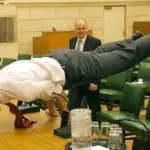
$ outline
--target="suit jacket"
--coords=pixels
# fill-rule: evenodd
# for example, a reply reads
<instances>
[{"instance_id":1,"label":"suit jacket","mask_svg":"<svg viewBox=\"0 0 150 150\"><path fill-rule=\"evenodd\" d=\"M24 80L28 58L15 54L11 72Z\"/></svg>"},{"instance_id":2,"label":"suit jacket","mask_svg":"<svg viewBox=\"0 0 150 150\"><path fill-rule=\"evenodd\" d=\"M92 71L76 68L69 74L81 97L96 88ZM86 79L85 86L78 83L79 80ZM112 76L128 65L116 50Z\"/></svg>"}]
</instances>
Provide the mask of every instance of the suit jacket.
<instances>
[{"instance_id":1,"label":"suit jacket","mask_svg":"<svg viewBox=\"0 0 150 150\"><path fill-rule=\"evenodd\" d=\"M95 49L101 45L101 40L95 37L93 37L89 35L88 34L84 44L83 51L91 51ZM69 42L69 48L74 50L76 45L76 43L78 39L78 37L74 37L70 39ZM96 80L92 83L99 84L100 83L99 79L98 81ZM89 84L84 84L87 85Z\"/></svg>"},{"instance_id":2,"label":"suit jacket","mask_svg":"<svg viewBox=\"0 0 150 150\"><path fill-rule=\"evenodd\" d=\"M101 45L101 41L97 38L93 37L89 35L88 34L84 44L83 51L90 51L95 49L99 46ZM71 49L75 49L76 43L78 39L78 37L74 37L70 39L69 42L69 48Z\"/></svg>"}]
</instances>

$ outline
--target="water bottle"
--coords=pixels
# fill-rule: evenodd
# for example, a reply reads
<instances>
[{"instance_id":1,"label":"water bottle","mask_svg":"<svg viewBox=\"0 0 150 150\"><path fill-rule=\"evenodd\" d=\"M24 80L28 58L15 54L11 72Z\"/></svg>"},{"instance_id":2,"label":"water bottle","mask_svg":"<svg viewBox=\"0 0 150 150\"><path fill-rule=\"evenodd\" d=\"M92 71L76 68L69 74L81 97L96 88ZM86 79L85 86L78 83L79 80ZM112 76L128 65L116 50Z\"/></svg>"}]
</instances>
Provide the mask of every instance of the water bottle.
<instances>
[{"instance_id":1,"label":"water bottle","mask_svg":"<svg viewBox=\"0 0 150 150\"><path fill-rule=\"evenodd\" d=\"M90 150L92 149L91 132L91 110L87 109L75 109L71 111L71 128L72 144L72 150Z\"/></svg>"}]
</instances>

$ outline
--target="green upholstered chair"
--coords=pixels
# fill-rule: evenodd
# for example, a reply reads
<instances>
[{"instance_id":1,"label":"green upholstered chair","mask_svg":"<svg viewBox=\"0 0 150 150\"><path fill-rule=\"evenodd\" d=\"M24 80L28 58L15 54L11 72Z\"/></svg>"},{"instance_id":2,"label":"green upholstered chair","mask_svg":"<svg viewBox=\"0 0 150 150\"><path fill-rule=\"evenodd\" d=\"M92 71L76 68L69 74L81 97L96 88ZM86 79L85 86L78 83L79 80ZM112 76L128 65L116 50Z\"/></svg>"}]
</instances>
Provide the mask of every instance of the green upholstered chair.
<instances>
[{"instance_id":1,"label":"green upholstered chair","mask_svg":"<svg viewBox=\"0 0 150 150\"><path fill-rule=\"evenodd\" d=\"M150 57L149 57L145 59L138 64L136 65L135 66L132 76L134 80L134 81L138 79L139 71L141 62L142 63L146 63L150 64Z\"/></svg>"},{"instance_id":2,"label":"green upholstered chair","mask_svg":"<svg viewBox=\"0 0 150 150\"><path fill-rule=\"evenodd\" d=\"M146 95L150 95L150 63L141 62L139 67L138 78L139 80L140 78L144 80L143 81L146 87L147 87L146 91ZM142 109L143 109L147 108L144 106L144 99L143 102Z\"/></svg>"},{"instance_id":3,"label":"green upholstered chair","mask_svg":"<svg viewBox=\"0 0 150 150\"><path fill-rule=\"evenodd\" d=\"M132 74L133 76L134 67L133 67L129 69L128 68L126 78L126 82L132 82L133 81Z\"/></svg>"},{"instance_id":4,"label":"green upholstered chair","mask_svg":"<svg viewBox=\"0 0 150 150\"><path fill-rule=\"evenodd\" d=\"M97 113L97 119L100 121L107 121L111 123L115 123L119 124L123 119L130 118L128 119L138 118L139 114L140 114L141 106L145 93L145 86L133 83L126 83L124 89L123 93L123 97L120 106L120 111L108 111Z\"/></svg>"},{"instance_id":5,"label":"green upholstered chair","mask_svg":"<svg viewBox=\"0 0 150 150\"><path fill-rule=\"evenodd\" d=\"M142 63L144 62L140 63L139 69L138 78L142 78L144 82L150 82L150 63Z\"/></svg>"},{"instance_id":6,"label":"green upholstered chair","mask_svg":"<svg viewBox=\"0 0 150 150\"><path fill-rule=\"evenodd\" d=\"M150 57L148 57L141 62L145 63L150 63Z\"/></svg>"},{"instance_id":7,"label":"green upholstered chair","mask_svg":"<svg viewBox=\"0 0 150 150\"><path fill-rule=\"evenodd\" d=\"M33 58L41 58L43 56L41 55L32 55Z\"/></svg>"},{"instance_id":8,"label":"green upholstered chair","mask_svg":"<svg viewBox=\"0 0 150 150\"><path fill-rule=\"evenodd\" d=\"M31 55L29 54L18 54L18 60L30 60L31 59Z\"/></svg>"},{"instance_id":9,"label":"green upholstered chair","mask_svg":"<svg viewBox=\"0 0 150 150\"><path fill-rule=\"evenodd\" d=\"M0 69L4 68L6 65L0 65Z\"/></svg>"},{"instance_id":10,"label":"green upholstered chair","mask_svg":"<svg viewBox=\"0 0 150 150\"><path fill-rule=\"evenodd\" d=\"M133 121L129 121L125 120L120 123L120 124L122 128L135 134L135 135L144 137L150 140L150 131L149 132L148 132L146 128L148 128L150 130L150 100L149 101L148 106L146 112L146 119L144 120L137 120L136 118L135 122L133 119Z\"/></svg>"},{"instance_id":11,"label":"green upholstered chair","mask_svg":"<svg viewBox=\"0 0 150 150\"><path fill-rule=\"evenodd\" d=\"M132 79L133 81L137 81L138 79L138 70L134 70L132 75Z\"/></svg>"},{"instance_id":12,"label":"green upholstered chair","mask_svg":"<svg viewBox=\"0 0 150 150\"><path fill-rule=\"evenodd\" d=\"M16 61L16 59L12 58L3 58L2 63L2 65L8 65Z\"/></svg>"},{"instance_id":13,"label":"green upholstered chair","mask_svg":"<svg viewBox=\"0 0 150 150\"><path fill-rule=\"evenodd\" d=\"M144 62L140 63L139 73L138 74L138 78L144 79L143 80L143 82L148 83L150 83L150 63L142 63Z\"/></svg>"},{"instance_id":14,"label":"green upholstered chair","mask_svg":"<svg viewBox=\"0 0 150 150\"><path fill-rule=\"evenodd\" d=\"M105 88L100 89L100 94L101 104L103 104L107 105L107 109L109 110L112 110L114 105L114 101L119 101L119 104L122 98L123 92L123 90L125 83L129 77L128 71L125 71L120 73L107 77L106 82L106 88ZM101 88L101 86L99 87Z\"/></svg>"}]
</instances>

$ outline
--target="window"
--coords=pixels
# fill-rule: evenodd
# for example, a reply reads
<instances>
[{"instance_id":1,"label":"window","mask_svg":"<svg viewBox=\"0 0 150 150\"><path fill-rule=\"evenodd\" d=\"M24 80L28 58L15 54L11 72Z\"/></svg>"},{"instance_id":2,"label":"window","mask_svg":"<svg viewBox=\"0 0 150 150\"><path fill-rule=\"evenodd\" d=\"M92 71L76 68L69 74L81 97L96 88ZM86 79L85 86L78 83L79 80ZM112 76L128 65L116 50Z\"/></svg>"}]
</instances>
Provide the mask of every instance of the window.
<instances>
[{"instance_id":1,"label":"window","mask_svg":"<svg viewBox=\"0 0 150 150\"><path fill-rule=\"evenodd\" d=\"M0 17L0 43L3 43L14 42L14 38L15 40L14 35L14 19L11 17Z\"/></svg>"}]
</instances>

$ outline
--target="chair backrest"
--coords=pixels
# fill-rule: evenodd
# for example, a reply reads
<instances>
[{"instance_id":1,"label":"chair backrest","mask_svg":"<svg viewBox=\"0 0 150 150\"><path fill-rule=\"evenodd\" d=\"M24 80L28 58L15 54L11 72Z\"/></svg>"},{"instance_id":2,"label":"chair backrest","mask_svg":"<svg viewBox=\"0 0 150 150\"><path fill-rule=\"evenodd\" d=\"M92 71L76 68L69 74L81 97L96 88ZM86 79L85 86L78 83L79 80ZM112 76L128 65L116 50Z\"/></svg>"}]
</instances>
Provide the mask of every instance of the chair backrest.
<instances>
[{"instance_id":1,"label":"chair backrest","mask_svg":"<svg viewBox=\"0 0 150 150\"><path fill-rule=\"evenodd\" d=\"M36 58L41 58L43 56L41 55L34 55L31 57Z\"/></svg>"},{"instance_id":2,"label":"chair backrest","mask_svg":"<svg viewBox=\"0 0 150 150\"><path fill-rule=\"evenodd\" d=\"M106 88L109 89L113 89L121 91L123 90L125 82L126 82L127 75L127 71L125 71L114 75L108 76L106 80L107 80L106 84Z\"/></svg>"},{"instance_id":3,"label":"chair backrest","mask_svg":"<svg viewBox=\"0 0 150 150\"><path fill-rule=\"evenodd\" d=\"M150 119L150 98L149 96L149 100L146 111L146 119Z\"/></svg>"},{"instance_id":4,"label":"chair backrest","mask_svg":"<svg viewBox=\"0 0 150 150\"><path fill-rule=\"evenodd\" d=\"M143 63L150 63L150 57L148 57L141 62Z\"/></svg>"},{"instance_id":5,"label":"chair backrest","mask_svg":"<svg viewBox=\"0 0 150 150\"><path fill-rule=\"evenodd\" d=\"M129 69L128 68L126 78L126 82L132 82L132 76L133 78L132 74L133 76L134 67L133 67Z\"/></svg>"},{"instance_id":6,"label":"chair backrest","mask_svg":"<svg viewBox=\"0 0 150 150\"><path fill-rule=\"evenodd\" d=\"M0 70L6 66L7 65L0 65Z\"/></svg>"},{"instance_id":7,"label":"chair backrest","mask_svg":"<svg viewBox=\"0 0 150 150\"><path fill-rule=\"evenodd\" d=\"M18 54L18 60L30 60L31 59L31 55L29 54Z\"/></svg>"},{"instance_id":8,"label":"chair backrest","mask_svg":"<svg viewBox=\"0 0 150 150\"><path fill-rule=\"evenodd\" d=\"M139 69L138 78L142 78L144 82L145 81L150 81L150 63L140 63Z\"/></svg>"},{"instance_id":9,"label":"chair backrest","mask_svg":"<svg viewBox=\"0 0 150 150\"><path fill-rule=\"evenodd\" d=\"M131 83L127 82L125 85L123 93L123 97L120 105L120 110L123 111L128 112L133 114L137 117L139 116L141 108L142 102L143 102L146 89L146 87L145 86L141 84Z\"/></svg>"},{"instance_id":10,"label":"chair backrest","mask_svg":"<svg viewBox=\"0 0 150 150\"><path fill-rule=\"evenodd\" d=\"M8 65L16 61L16 59L12 58L3 58L2 63L2 65Z\"/></svg>"}]
</instances>

